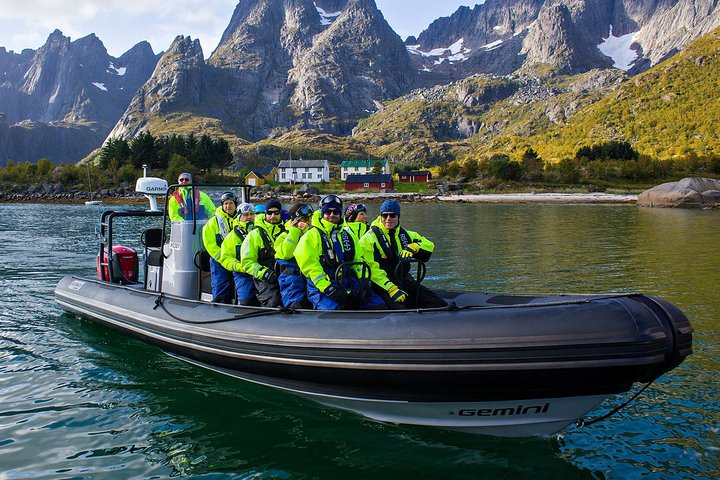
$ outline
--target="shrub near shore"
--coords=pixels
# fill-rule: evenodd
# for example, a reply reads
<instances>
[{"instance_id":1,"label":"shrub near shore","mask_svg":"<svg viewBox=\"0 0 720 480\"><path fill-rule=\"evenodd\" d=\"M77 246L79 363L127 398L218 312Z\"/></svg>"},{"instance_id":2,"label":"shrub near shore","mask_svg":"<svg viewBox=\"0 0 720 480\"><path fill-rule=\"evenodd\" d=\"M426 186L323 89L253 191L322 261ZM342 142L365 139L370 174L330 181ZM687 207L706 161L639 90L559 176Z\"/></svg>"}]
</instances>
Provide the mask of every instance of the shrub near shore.
<instances>
[{"instance_id":1,"label":"shrub near shore","mask_svg":"<svg viewBox=\"0 0 720 480\"><path fill-rule=\"evenodd\" d=\"M657 161L638 154L628 142L612 141L580 148L573 159L565 159L555 163L546 162L531 149L527 149L519 161L515 160L504 154L496 154L483 158L468 158L432 168L436 180L428 183L395 183L398 193L437 194L448 190L441 187L448 182L459 185L457 189L465 193L580 192L639 192L658 184L687 177L720 176L720 158L700 158L693 156L677 160ZM88 165L64 164L55 167L49 159L41 159L36 164L8 162L7 166L0 169L0 201L54 200L75 201L85 200L91 196L89 185L93 186L92 198L122 198L132 194L135 181L142 173L132 152L140 148L133 142L124 149L118 149L131 155L121 163L116 157L102 157L103 168ZM200 182L208 184L242 184L247 168L224 174L227 163L216 165L213 173L211 163L202 168L182 155L172 154L165 168L151 168L150 175L173 180L181 171L189 171L196 175ZM320 185L321 193L340 193L344 191L344 183L334 178L330 183Z\"/></svg>"}]
</instances>

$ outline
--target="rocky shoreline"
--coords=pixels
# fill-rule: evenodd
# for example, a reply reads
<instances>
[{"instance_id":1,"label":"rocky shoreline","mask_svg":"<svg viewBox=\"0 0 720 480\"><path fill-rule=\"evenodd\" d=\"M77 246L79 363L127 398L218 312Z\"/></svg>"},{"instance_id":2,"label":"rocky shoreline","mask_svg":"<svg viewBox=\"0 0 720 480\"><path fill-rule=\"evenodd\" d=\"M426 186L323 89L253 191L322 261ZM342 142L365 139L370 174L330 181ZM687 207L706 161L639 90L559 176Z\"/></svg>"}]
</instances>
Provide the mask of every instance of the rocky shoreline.
<instances>
[{"instance_id":1,"label":"rocky shoreline","mask_svg":"<svg viewBox=\"0 0 720 480\"><path fill-rule=\"evenodd\" d=\"M637 204L638 195L595 193L518 193L496 194L467 194L449 195L409 193L341 193L337 195L347 203L380 203L387 198L394 198L403 203L467 203L522 204L526 203L545 204ZM0 193L0 203L41 203L81 204L92 198L88 192L54 193L34 192L36 193ZM108 204L145 203L145 197L135 192L118 189L114 191L103 191L93 194L92 199L101 201ZM263 202L270 198L277 198L286 203L302 201L315 204L320 198L320 194L304 192L295 194L281 194L271 193L251 196L251 200L255 203Z\"/></svg>"}]
</instances>

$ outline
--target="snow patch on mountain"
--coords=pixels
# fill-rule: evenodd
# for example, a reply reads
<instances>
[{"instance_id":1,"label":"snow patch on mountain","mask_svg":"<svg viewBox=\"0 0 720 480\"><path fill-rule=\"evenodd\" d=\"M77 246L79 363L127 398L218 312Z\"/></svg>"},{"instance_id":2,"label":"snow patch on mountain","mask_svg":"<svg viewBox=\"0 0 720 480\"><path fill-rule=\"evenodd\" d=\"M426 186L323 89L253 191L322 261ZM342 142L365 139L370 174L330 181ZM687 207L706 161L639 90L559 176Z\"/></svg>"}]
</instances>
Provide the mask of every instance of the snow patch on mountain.
<instances>
[{"instance_id":1,"label":"snow patch on mountain","mask_svg":"<svg viewBox=\"0 0 720 480\"><path fill-rule=\"evenodd\" d=\"M612 36L612 25L610 25L608 38L604 38L602 43L598 45L598 49L605 55L609 57L613 60L613 67L626 71L630 69L637 58L637 51L630 48L634 42L636 37L639 32L634 32L618 37Z\"/></svg>"},{"instance_id":2,"label":"snow patch on mountain","mask_svg":"<svg viewBox=\"0 0 720 480\"><path fill-rule=\"evenodd\" d=\"M114 75L122 76L126 74L127 69L126 67L122 67L118 68L114 66L113 62L110 62L109 66L106 72L110 74L116 74Z\"/></svg>"},{"instance_id":3,"label":"snow patch on mountain","mask_svg":"<svg viewBox=\"0 0 720 480\"><path fill-rule=\"evenodd\" d=\"M441 57L434 61L434 65L440 65L446 60L451 63L466 61L471 50L463 46L464 41L463 37L448 47L442 47L433 49L429 51L424 51L420 50L420 45L408 45L407 49L409 53L429 58L434 57ZM426 66L419 70L424 71L430 71L427 66Z\"/></svg>"},{"instance_id":4,"label":"snow patch on mountain","mask_svg":"<svg viewBox=\"0 0 720 480\"><path fill-rule=\"evenodd\" d=\"M313 3L321 18L321 24L324 26L330 25L342 12L341 11L337 12L329 13L320 7L314 2Z\"/></svg>"}]
</instances>

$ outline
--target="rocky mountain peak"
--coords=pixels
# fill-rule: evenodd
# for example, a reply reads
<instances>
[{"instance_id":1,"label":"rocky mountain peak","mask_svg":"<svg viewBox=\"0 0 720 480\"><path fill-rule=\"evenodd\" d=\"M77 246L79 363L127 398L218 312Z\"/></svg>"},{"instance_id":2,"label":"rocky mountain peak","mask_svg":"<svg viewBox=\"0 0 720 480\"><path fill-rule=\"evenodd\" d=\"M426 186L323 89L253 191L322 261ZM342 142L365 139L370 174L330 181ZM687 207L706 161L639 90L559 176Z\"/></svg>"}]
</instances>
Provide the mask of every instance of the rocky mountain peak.
<instances>
[{"instance_id":1,"label":"rocky mountain peak","mask_svg":"<svg viewBox=\"0 0 720 480\"><path fill-rule=\"evenodd\" d=\"M563 4L554 4L542 9L535 23L530 30L523 43L523 47L520 53L526 55L525 65L544 64L551 65L561 70L570 69L575 55L572 44L568 41L572 38L574 31L574 26L569 8Z\"/></svg>"},{"instance_id":2,"label":"rocky mountain peak","mask_svg":"<svg viewBox=\"0 0 720 480\"><path fill-rule=\"evenodd\" d=\"M298 112L302 112L304 126L326 129L342 134L348 134L355 123L347 120L370 114L378 109L377 101L396 97L407 91L414 81L415 72L403 42L387 23L373 0L349 0L347 7L327 29L315 38L311 49L302 56L290 73L289 81L297 85L291 100L292 107Z\"/></svg>"},{"instance_id":3,"label":"rocky mountain peak","mask_svg":"<svg viewBox=\"0 0 720 480\"><path fill-rule=\"evenodd\" d=\"M193 40L192 37L179 35L174 40L166 52L158 62L150 80L142 87L143 102L150 111L156 113L168 111L179 106L200 105L202 98L204 77L203 73L205 62L202 48L198 39Z\"/></svg>"}]
</instances>

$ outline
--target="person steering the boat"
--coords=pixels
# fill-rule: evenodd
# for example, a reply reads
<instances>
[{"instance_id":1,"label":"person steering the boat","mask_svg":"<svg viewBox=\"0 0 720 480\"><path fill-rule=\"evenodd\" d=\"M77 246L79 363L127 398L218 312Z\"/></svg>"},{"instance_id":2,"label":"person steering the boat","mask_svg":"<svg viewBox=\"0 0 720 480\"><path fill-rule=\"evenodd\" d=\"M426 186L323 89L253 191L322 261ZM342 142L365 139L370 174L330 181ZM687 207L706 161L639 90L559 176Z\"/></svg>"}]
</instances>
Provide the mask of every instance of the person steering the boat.
<instances>
[{"instance_id":1,"label":"person steering the boat","mask_svg":"<svg viewBox=\"0 0 720 480\"><path fill-rule=\"evenodd\" d=\"M353 231L359 240L368 230L367 219L368 221L367 207L361 203L354 203L347 206L345 210L345 225L353 230Z\"/></svg>"},{"instance_id":2,"label":"person steering the boat","mask_svg":"<svg viewBox=\"0 0 720 480\"><path fill-rule=\"evenodd\" d=\"M196 220L205 220L210 218L214 215L216 208L214 204L208 195L197 188L188 186L192 183L192 174L185 172L178 175L178 182L181 186L175 190L168 200L167 209L169 218L173 222L177 222L185 220L193 220L193 210L195 215Z\"/></svg>"},{"instance_id":3,"label":"person steering the boat","mask_svg":"<svg viewBox=\"0 0 720 480\"><path fill-rule=\"evenodd\" d=\"M267 307L279 307L282 303L278 279L275 269L275 251L274 244L280 234L285 230L281 220L282 204L276 199L270 199L265 204L265 212L262 218L256 217L253 230L249 232L242 245L242 270L254 278L254 284L257 291L257 298L261 305Z\"/></svg>"},{"instance_id":4,"label":"person steering the boat","mask_svg":"<svg viewBox=\"0 0 720 480\"><path fill-rule=\"evenodd\" d=\"M285 224L285 231L279 235L275 242L275 257L280 269L278 278L283 306L290 308L311 308L307 295L307 287L305 278L302 274L294 257L295 250L300 239L311 226L311 220L314 210L309 204L294 203L288 211L290 218Z\"/></svg>"},{"instance_id":5,"label":"person steering the boat","mask_svg":"<svg viewBox=\"0 0 720 480\"><path fill-rule=\"evenodd\" d=\"M308 297L315 310L334 310L346 308L355 309L384 309L385 305L382 299L372 291L369 275L374 281L374 274L380 269L371 257L368 262L364 257L357 238L352 230L343 225L342 212L342 201L335 195L328 195L320 201L320 216L313 219L314 228L309 229L300 239L295 251L295 257L302 273L306 278ZM360 265L342 266L353 262L365 262L369 265L364 268Z\"/></svg>"},{"instance_id":6,"label":"person steering the boat","mask_svg":"<svg viewBox=\"0 0 720 480\"><path fill-rule=\"evenodd\" d=\"M241 203L237 210L237 215L233 222L233 227L223 241L221 246L220 261L221 265L227 270L232 272L236 294L237 304L246 306L257 305L254 282L253 277L243 271L241 249L243 242L254 225L253 221L255 217L254 206L249 203Z\"/></svg>"},{"instance_id":7,"label":"person steering the boat","mask_svg":"<svg viewBox=\"0 0 720 480\"><path fill-rule=\"evenodd\" d=\"M374 259L385 273L391 288L375 289L391 308L408 305L414 308L423 308L444 307L448 304L430 289L415 281L410 274L410 264L402 261L413 258L423 262L428 261L434 249L434 243L417 233L406 229L400 226L400 205L395 199L387 199L380 205L380 215L373 221L367 234L362 237L360 243L366 254ZM407 295L404 299L392 294L396 287Z\"/></svg>"},{"instance_id":8,"label":"person steering the boat","mask_svg":"<svg viewBox=\"0 0 720 480\"><path fill-rule=\"evenodd\" d=\"M214 214L204 226L202 230L202 236L203 244L210 257L211 286L213 298L213 302L224 303L232 303L234 295L232 286L233 278L231 271L224 268L220 263L221 247L223 241L232 229L232 225L237 211L237 196L231 192L224 192L221 197L222 204L216 210Z\"/></svg>"}]
</instances>

